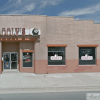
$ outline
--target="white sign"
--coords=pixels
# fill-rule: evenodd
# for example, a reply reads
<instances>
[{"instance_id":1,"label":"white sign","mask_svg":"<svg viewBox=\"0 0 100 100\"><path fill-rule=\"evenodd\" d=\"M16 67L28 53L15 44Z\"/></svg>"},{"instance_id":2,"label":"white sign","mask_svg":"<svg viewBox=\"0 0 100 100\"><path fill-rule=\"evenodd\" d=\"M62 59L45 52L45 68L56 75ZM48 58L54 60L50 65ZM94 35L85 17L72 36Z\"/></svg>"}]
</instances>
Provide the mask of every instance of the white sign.
<instances>
[{"instance_id":1,"label":"white sign","mask_svg":"<svg viewBox=\"0 0 100 100\"><path fill-rule=\"evenodd\" d=\"M23 35L23 36L27 35L31 35L35 36L32 32L37 32L36 37L37 35L41 35L41 32L38 28L36 31L36 28L27 29L23 28L2 28L2 32L0 32L0 35L6 36L4 35L10 36L14 36Z\"/></svg>"},{"instance_id":2,"label":"white sign","mask_svg":"<svg viewBox=\"0 0 100 100\"><path fill-rule=\"evenodd\" d=\"M87 93L86 95L86 99L89 100L100 100L100 93Z\"/></svg>"},{"instance_id":3,"label":"white sign","mask_svg":"<svg viewBox=\"0 0 100 100\"><path fill-rule=\"evenodd\" d=\"M3 58L2 56L2 60L3 62Z\"/></svg>"},{"instance_id":4,"label":"white sign","mask_svg":"<svg viewBox=\"0 0 100 100\"><path fill-rule=\"evenodd\" d=\"M62 60L62 56L58 56L56 53L55 55L50 57L51 60Z\"/></svg>"},{"instance_id":5,"label":"white sign","mask_svg":"<svg viewBox=\"0 0 100 100\"><path fill-rule=\"evenodd\" d=\"M81 59L84 60L93 60L93 56L89 56L86 54L85 56L81 56Z\"/></svg>"}]
</instances>

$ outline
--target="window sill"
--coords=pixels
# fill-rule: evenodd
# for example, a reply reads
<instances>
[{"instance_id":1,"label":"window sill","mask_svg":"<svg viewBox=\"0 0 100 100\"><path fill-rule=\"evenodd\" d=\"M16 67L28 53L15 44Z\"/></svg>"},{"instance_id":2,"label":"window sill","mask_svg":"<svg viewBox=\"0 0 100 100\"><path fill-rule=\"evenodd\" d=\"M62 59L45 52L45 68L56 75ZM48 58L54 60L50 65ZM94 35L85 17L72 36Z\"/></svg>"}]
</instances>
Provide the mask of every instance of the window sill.
<instances>
[{"instance_id":1,"label":"window sill","mask_svg":"<svg viewBox=\"0 0 100 100\"><path fill-rule=\"evenodd\" d=\"M96 65L77 65L80 66L98 66Z\"/></svg>"},{"instance_id":2,"label":"window sill","mask_svg":"<svg viewBox=\"0 0 100 100\"><path fill-rule=\"evenodd\" d=\"M47 65L50 66L67 66L65 65Z\"/></svg>"},{"instance_id":3,"label":"window sill","mask_svg":"<svg viewBox=\"0 0 100 100\"><path fill-rule=\"evenodd\" d=\"M34 68L32 67L21 67L24 68Z\"/></svg>"}]
</instances>

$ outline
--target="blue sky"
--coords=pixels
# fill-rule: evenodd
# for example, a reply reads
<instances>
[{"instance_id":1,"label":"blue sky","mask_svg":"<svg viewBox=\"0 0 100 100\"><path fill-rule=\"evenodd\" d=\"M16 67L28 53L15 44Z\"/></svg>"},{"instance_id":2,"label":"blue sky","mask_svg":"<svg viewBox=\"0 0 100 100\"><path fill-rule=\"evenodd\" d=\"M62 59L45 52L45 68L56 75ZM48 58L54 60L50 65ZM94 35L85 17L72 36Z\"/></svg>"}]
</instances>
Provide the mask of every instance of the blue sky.
<instances>
[{"instance_id":1,"label":"blue sky","mask_svg":"<svg viewBox=\"0 0 100 100\"><path fill-rule=\"evenodd\" d=\"M0 0L0 14L11 14L9 15L19 14L23 15L23 14L27 15L25 14L32 15L39 15L56 16L60 16L69 17L73 16L75 20L94 20L94 23L100 23L100 0Z\"/></svg>"}]
</instances>

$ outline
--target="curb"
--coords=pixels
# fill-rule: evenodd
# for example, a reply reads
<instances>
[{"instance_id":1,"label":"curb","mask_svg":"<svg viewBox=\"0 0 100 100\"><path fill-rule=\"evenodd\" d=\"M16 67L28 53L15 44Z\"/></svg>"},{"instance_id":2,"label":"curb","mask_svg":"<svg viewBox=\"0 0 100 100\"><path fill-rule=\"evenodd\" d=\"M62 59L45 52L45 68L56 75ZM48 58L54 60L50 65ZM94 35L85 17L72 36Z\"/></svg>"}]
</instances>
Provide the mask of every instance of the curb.
<instances>
[{"instance_id":1,"label":"curb","mask_svg":"<svg viewBox=\"0 0 100 100\"><path fill-rule=\"evenodd\" d=\"M0 88L0 94L12 94L27 93L43 93L58 92L74 92L89 91L100 91L100 86L80 86L74 87L76 86L72 86L68 87L32 87L18 88Z\"/></svg>"},{"instance_id":2,"label":"curb","mask_svg":"<svg viewBox=\"0 0 100 100\"><path fill-rule=\"evenodd\" d=\"M40 88L40 90L44 89L42 90L47 89L53 90L56 89L100 89L100 86L62 86L58 87L25 87L21 88L17 87L16 88L14 87L8 88L2 87L4 88L0 88L0 90L24 90L28 89L33 90L31 89L35 90L39 90Z\"/></svg>"}]
</instances>

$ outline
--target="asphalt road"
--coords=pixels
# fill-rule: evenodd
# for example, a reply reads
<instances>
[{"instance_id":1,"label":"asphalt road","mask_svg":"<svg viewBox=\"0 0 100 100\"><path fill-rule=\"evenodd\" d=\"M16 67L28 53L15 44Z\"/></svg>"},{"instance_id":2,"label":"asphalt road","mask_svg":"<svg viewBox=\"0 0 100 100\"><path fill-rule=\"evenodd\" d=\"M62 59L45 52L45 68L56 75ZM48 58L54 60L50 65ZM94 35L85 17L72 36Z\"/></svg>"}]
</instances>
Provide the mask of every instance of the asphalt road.
<instances>
[{"instance_id":1,"label":"asphalt road","mask_svg":"<svg viewBox=\"0 0 100 100\"><path fill-rule=\"evenodd\" d=\"M57 92L43 93L27 93L13 94L0 94L0 100L87 100L86 97L86 93L100 93L100 91L82 91L78 92Z\"/></svg>"}]
</instances>

